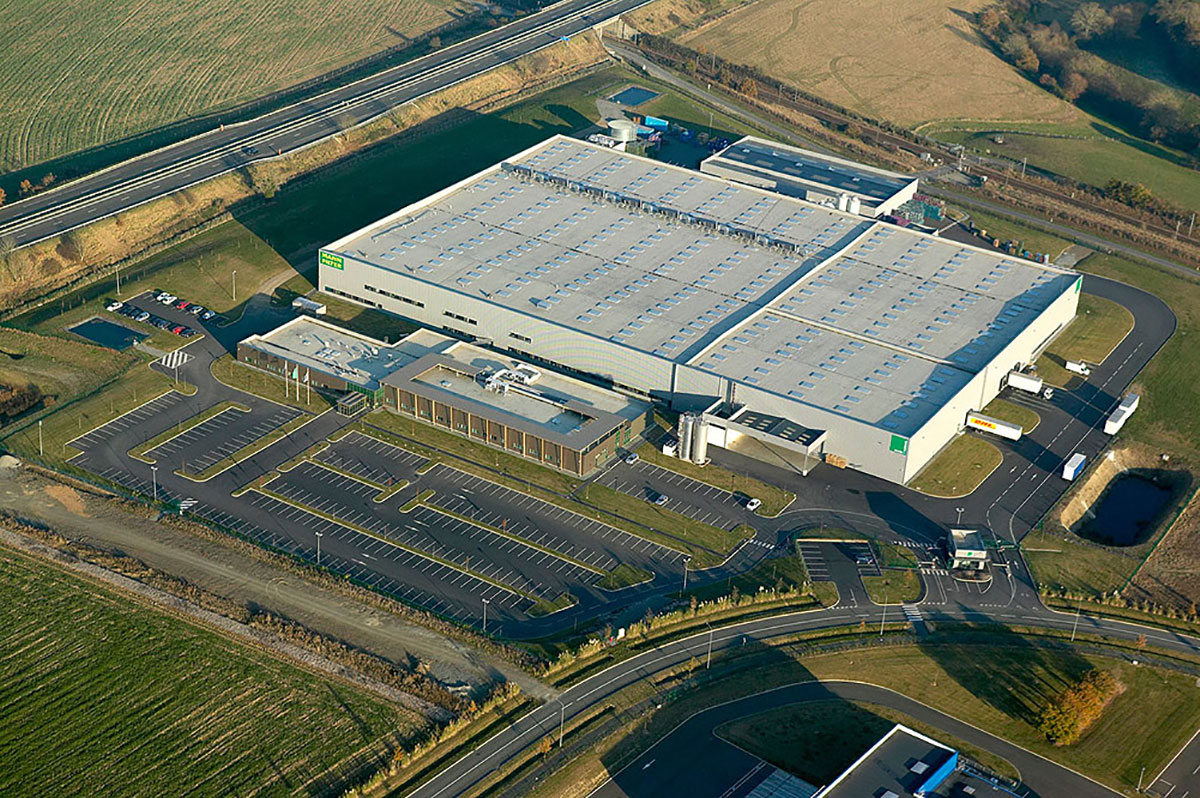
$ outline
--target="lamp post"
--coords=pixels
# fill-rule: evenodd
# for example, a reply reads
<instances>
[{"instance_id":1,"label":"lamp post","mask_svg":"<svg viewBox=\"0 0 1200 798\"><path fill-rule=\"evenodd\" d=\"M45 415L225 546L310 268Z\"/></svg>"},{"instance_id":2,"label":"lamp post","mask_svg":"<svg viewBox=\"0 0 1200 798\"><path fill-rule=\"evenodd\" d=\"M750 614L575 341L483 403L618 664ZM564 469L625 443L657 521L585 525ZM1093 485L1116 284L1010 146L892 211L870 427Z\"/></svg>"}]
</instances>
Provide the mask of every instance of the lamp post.
<instances>
[{"instance_id":1,"label":"lamp post","mask_svg":"<svg viewBox=\"0 0 1200 798\"><path fill-rule=\"evenodd\" d=\"M39 456L44 458L43 439L42 424L44 423L39 418L38 425L39 449Z\"/></svg>"},{"instance_id":2,"label":"lamp post","mask_svg":"<svg viewBox=\"0 0 1200 798\"><path fill-rule=\"evenodd\" d=\"M563 745L564 737L565 710L565 706L562 701L561 696L559 700L560 706L560 724L559 747L561 749Z\"/></svg>"},{"instance_id":3,"label":"lamp post","mask_svg":"<svg viewBox=\"0 0 1200 798\"><path fill-rule=\"evenodd\" d=\"M482 632L486 637L487 612L487 608L490 601L486 598L482 598L483 609L483 613Z\"/></svg>"},{"instance_id":4,"label":"lamp post","mask_svg":"<svg viewBox=\"0 0 1200 798\"><path fill-rule=\"evenodd\" d=\"M321 539L323 536L323 532L315 532L316 540L316 563L319 568L320 566L320 549Z\"/></svg>"},{"instance_id":5,"label":"lamp post","mask_svg":"<svg viewBox=\"0 0 1200 798\"><path fill-rule=\"evenodd\" d=\"M232 285L231 289L233 301L236 303L236 279L237 269L232 270L231 279Z\"/></svg>"},{"instance_id":6,"label":"lamp post","mask_svg":"<svg viewBox=\"0 0 1200 798\"><path fill-rule=\"evenodd\" d=\"M705 666L706 670L710 668L713 642L713 630L709 622L705 621L705 624L708 629L709 634L708 641L708 648Z\"/></svg>"},{"instance_id":7,"label":"lamp post","mask_svg":"<svg viewBox=\"0 0 1200 798\"><path fill-rule=\"evenodd\" d=\"M880 635L883 638L886 618L887 602L887 589L885 585L884 592L884 601L882 607Z\"/></svg>"},{"instance_id":8,"label":"lamp post","mask_svg":"<svg viewBox=\"0 0 1200 798\"><path fill-rule=\"evenodd\" d=\"M152 475L153 493L153 497L155 502L157 502L157 490L156 473L159 467L155 466L151 466Z\"/></svg>"}]
</instances>

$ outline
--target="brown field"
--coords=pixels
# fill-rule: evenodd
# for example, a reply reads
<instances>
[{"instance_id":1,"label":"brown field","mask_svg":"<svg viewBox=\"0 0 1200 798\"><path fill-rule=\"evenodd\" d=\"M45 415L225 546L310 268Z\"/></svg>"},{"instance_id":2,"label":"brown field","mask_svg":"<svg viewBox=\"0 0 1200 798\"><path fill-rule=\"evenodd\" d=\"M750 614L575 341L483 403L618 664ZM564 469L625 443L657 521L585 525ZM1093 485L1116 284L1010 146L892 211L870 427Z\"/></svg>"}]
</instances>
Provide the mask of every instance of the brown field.
<instances>
[{"instance_id":1,"label":"brown field","mask_svg":"<svg viewBox=\"0 0 1200 798\"><path fill-rule=\"evenodd\" d=\"M157 126L237 104L298 83L390 47L398 46L451 21L457 0L306 0L258 2L147 0L135 4L113 0L48 3L33 0L6 2L0 55L0 174L152 129Z\"/></svg>"},{"instance_id":2,"label":"brown field","mask_svg":"<svg viewBox=\"0 0 1200 798\"><path fill-rule=\"evenodd\" d=\"M1170 531L1137 573L1127 592L1131 597L1144 599L1164 607L1171 607L1183 613L1194 616L1200 600L1200 502L1193 500Z\"/></svg>"},{"instance_id":3,"label":"brown field","mask_svg":"<svg viewBox=\"0 0 1200 798\"><path fill-rule=\"evenodd\" d=\"M1036 87L982 45L965 16L984 6L986 0L969 0L952 4L939 0L909 0L901 5L872 0L758 0L683 35L680 39L690 47L702 46L734 62L754 65L807 91L865 115L911 126L931 121L953 119L1070 122L1080 114L1073 106Z\"/></svg>"}]
</instances>

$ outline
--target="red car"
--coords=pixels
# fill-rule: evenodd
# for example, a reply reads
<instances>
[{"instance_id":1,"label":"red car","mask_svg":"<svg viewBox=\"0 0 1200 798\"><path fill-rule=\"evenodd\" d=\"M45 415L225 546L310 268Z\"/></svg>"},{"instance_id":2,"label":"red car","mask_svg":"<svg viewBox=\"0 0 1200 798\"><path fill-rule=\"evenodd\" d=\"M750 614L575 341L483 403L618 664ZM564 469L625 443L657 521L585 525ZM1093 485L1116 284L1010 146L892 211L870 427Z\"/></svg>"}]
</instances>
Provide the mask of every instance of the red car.
<instances>
[{"instance_id":1,"label":"red car","mask_svg":"<svg viewBox=\"0 0 1200 798\"><path fill-rule=\"evenodd\" d=\"M184 310L188 308L192 303L182 299L175 303L174 307L177 309Z\"/></svg>"},{"instance_id":2,"label":"red car","mask_svg":"<svg viewBox=\"0 0 1200 798\"><path fill-rule=\"evenodd\" d=\"M178 335L182 333L182 331L186 328L182 325L172 326L171 330L174 334Z\"/></svg>"}]
</instances>

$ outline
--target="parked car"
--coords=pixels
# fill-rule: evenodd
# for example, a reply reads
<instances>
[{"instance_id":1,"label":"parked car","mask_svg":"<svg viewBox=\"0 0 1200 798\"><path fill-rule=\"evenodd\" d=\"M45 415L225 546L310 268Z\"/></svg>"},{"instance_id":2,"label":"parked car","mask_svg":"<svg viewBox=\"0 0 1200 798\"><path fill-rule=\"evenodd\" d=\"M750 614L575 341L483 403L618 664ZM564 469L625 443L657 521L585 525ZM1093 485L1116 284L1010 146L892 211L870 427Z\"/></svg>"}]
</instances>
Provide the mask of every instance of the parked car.
<instances>
[{"instance_id":1,"label":"parked car","mask_svg":"<svg viewBox=\"0 0 1200 798\"><path fill-rule=\"evenodd\" d=\"M217 315L215 311L209 310L204 310L200 315L201 320L208 321L212 319Z\"/></svg>"},{"instance_id":2,"label":"parked car","mask_svg":"<svg viewBox=\"0 0 1200 798\"><path fill-rule=\"evenodd\" d=\"M198 316L204 312L205 312L205 308L201 305L197 304L193 304L188 308L188 312L193 315Z\"/></svg>"},{"instance_id":3,"label":"parked car","mask_svg":"<svg viewBox=\"0 0 1200 798\"><path fill-rule=\"evenodd\" d=\"M625 464L631 465L636 464L640 459L639 455L635 453L630 453L624 460Z\"/></svg>"},{"instance_id":4,"label":"parked car","mask_svg":"<svg viewBox=\"0 0 1200 798\"><path fill-rule=\"evenodd\" d=\"M135 317L136 321L141 322L145 322L151 318L151 314L145 311L141 311Z\"/></svg>"},{"instance_id":5,"label":"parked car","mask_svg":"<svg viewBox=\"0 0 1200 798\"><path fill-rule=\"evenodd\" d=\"M170 328L171 332L177 335L181 334L185 327L182 325L171 325Z\"/></svg>"},{"instance_id":6,"label":"parked car","mask_svg":"<svg viewBox=\"0 0 1200 798\"><path fill-rule=\"evenodd\" d=\"M120 315L131 318L136 317L140 311L136 307L129 305L125 305L117 311Z\"/></svg>"},{"instance_id":7,"label":"parked car","mask_svg":"<svg viewBox=\"0 0 1200 798\"><path fill-rule=\"evenodd\" d=\"M185 327L183 331L179 334L185 338L190 338L196 335L197 331L189 327Z\"/></svg>"},{"instance_id":8,"label":"parked car","mask_svg":"<svg viewBox=\"0 0 1200 798\"><path fill-rule=\"evenodd\" d=\"M191 303L186 300L181 299L174 303L174 308L181 310L186 310L190 307Z\"/></svg>"},{"instance_id":9,"label":"parked car","mask_svg":"<svg viewBox=\"0 0 1200 798\"><path fill-rule=\"evenodd\" d=\"M106 305L106 310L110 312L114 312L118 311L123 307L123 303L120 301L112 301Z\"/></svg>"},{"instance_id":10,"label":"parked car","mask_svg":"<svg viewBox=\"0 0 1200 798\"><path fill-rule=\"evenodd\" d=\"M167 329L172 325L166 320L158 317L154 317L151 322L154 326L160 329Z\"/></svg>"},{"instance_id":11,"label":"parked car","mask_svg":"<svg viewBox=\"0 0 1200 798\"><path fill-rule=\"evenodd\" d=\"M859 565L870 565L874 563L870 554L863 553L856 556L856 563Z\"/></svg>"},{"instance_id":12,"label":"parked car","mask_svg":"<svg viewBox=\"0 0 1200 798\"><path fill-rule=\"evenodd\" d=\"M669 499L668 495L662 494L657 494L657 498L654 499L653 503L657 506L664 506L668 503Z\"/></svg>"},{"instance_id":13,"label":"parked car","mask_svg":"<svg viewBox=\"0 0 1200 798\"><path fill-rule=\"evenodd\" d=\"M761 500L757 498L750 498L746 504L746 509L752 512L756 511L761 505Z\"/></svg>"},{"instance_id":14,"label":"parked car","mask_svg":"<svg viewBox=\"0 0 1200 798\"><path fill-rule=\"evenodd\" d=\"M178 298L173 295L168 293L159 297L158 301L165 305L170 305L174 303Z\"/></svg>"},{"instance_id":15,"label":"parked car","mask_svg":"<svg viewBox=\"0 0 1200 798\"><path fill-rule=\"evenodd\" d=\"M157 301L162 302L166 296L170 296L169 292L165 291L154 290L154 299Z\"/></svg>"}]
</instances>

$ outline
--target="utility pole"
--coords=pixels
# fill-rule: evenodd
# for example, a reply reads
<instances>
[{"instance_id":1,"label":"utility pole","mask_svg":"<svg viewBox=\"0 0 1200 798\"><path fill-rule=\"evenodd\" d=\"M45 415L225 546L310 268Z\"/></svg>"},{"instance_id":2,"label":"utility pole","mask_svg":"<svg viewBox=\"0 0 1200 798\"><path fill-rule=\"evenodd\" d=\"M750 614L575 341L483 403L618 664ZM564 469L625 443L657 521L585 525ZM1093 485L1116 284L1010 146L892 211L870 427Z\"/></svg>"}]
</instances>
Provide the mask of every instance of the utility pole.
<instances>
[{"instance_id":1,"label":"utility pole","mask_svg":"<svg viewBox=\"0 0 1200 798\"><path fill-rule=\"evenodd\" d=\"M884 595L884 601L882 606L883 612L881 618L880 638L884 636L884 629L886 617L887 601L887 590L885 586Z\"/></svg>"},{"instance_id":2,"label":"utility pole","mask_svg":"<svg viewBox=\"0 0 1200 798\"><path fill-rule=\"evenodd\" d=\"M38 425L39 451L39 457L44 457L43 440L43 436L42 427L43 421L39 418Z\"/></svg>"},{"instance_id":3,"label":"utility pole","mask_svg":"<svg viewBox=\"0 0 1200 798\"><path fill-rule=\"evenodd\" d=\"M1024 179L1026 171L1027 161L1027 157L1024 157L1022 163L1021 178Z\"/></svg>"},{"instance_id":4,"label":"utility pole","mask_svg":"<svg viewBox=\"0 0 1200 798\"><path fill-rule=\"evenodd\" d=\"M155 502L157 502L157 492L156 473L158 469L157 466L151 466L152 475L153 493L153 497Z\"/></svg>"},{"instance_id":5,"label":"utility pole","mask_svg":"<svg viewBox=\"0 0 1200 798\"><path fill-rule=\"evenodd\" d=\"M1193 231L1196 218L1196 213L1193 211L1189 225L1189 230L1188 234L1189 238L1193 236Z\"/></svg>"}]
</instances>

